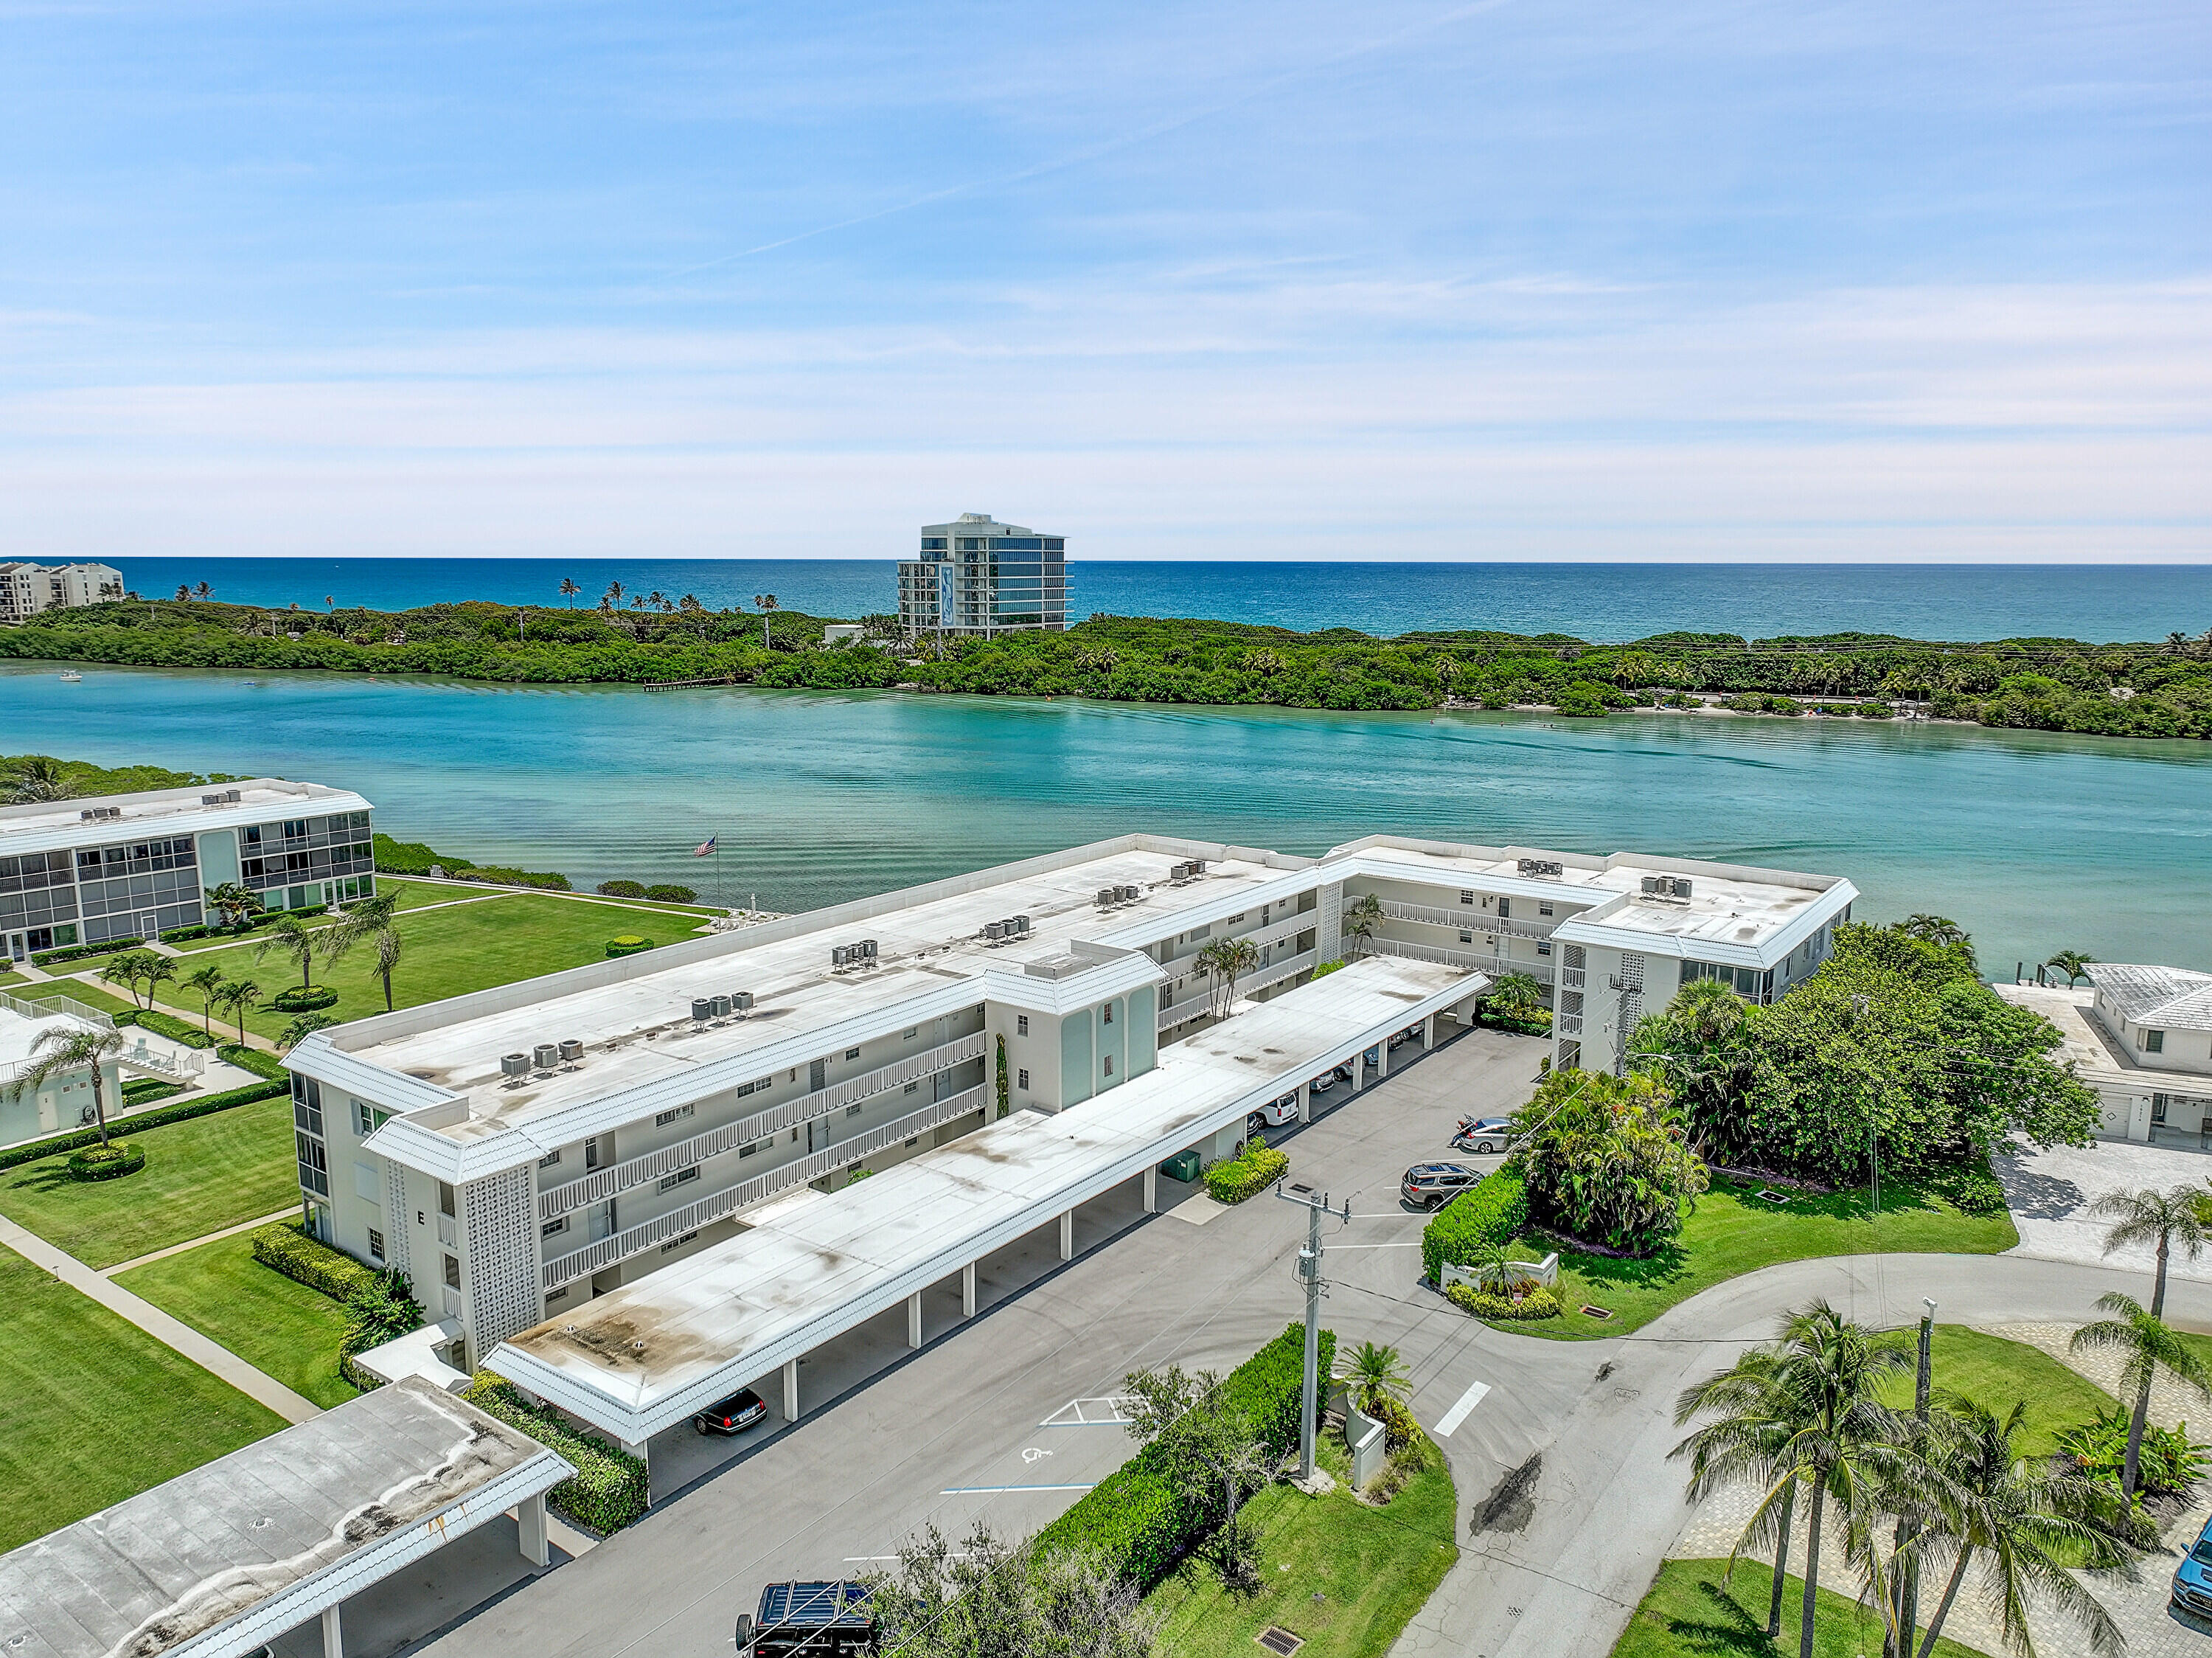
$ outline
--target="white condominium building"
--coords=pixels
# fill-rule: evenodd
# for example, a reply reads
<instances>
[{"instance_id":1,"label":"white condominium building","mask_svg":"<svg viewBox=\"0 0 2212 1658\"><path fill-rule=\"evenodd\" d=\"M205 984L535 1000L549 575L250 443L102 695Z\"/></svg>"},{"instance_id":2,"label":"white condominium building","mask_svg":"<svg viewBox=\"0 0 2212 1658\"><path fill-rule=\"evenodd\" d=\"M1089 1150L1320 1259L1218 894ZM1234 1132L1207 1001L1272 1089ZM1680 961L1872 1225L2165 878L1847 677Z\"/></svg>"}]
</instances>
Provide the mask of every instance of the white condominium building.
<instances>
[{"instance_id":1,"label":"white condominium building","mask_svg":"<svg viewBox=\"0 0 2212 1658\"><path fill-rule=\"evenodd\" d=\"M125 596L122 574L113 567L90 562L50 566L20 561L0 561L0 623L18 622L50 610L88 606Z\"/></svg>"},{"instance_id":2,"label":"white condominium building","mask_svg":"<svg viewBox=\"0 0 2212 1658\"><path fill-rule=\"evenodd\" d=\"M1249 1110L1349 1070L1352 1087L1388 1070L1394 1040L1432 1041L1504 972L1525 972L1553 988L1559 1061L1615 1065L1635 1021L1689 978L1714 976L1763 999L1816 967L1856 893L1838 878L1621 855L1603 859L1370 837L1321 857L1134 835L334 1027L290 1052L306 1213L313 1231L357 1258L406 1270L464 1369L532 1326L586 1332L624 1299L713 1276L714 1297L786 1309L825 1296L861 1308L902 1271L873 1257L916 1247L926 1210L930 1251L963 1249L969 1229L1013 1227L1191 1148L1206 1160L1234 1151ZM1231 1016L1219 1018L1201 952L1224 937L1249 945ZM629 1441L666 1423L635 1399L608 1426ZM850 1233L846 1244L790 1242L793 1216ZM665 1399L726 1381L719 1359Z\"/></svg>"},{"instance_id":3,"label":"white condominium building","mask_svg":"<svg viewBox=\"0 0 2212 1658\"><path fill-rule=\"evenodd\" d=\"M954 522L922 526L918 558L900 564L900 615L902 629L909 636L925 632L988 635L1012 629L1064 630L1066 625L1066 539L998 521L987 514L968 513Z\"/></svg>"},{"instance_id":4,"label":"white condominium building","mask_svg":"<svg viewBox=\"0 0 2212 1658\"><path fill-rule=\"evenodd\" d=\"M2091 983L2087 990L2027 984L1998 984L1998 995L2050 1018L2060 1033L2064 1045L2056 1058L2073 1064L2076 1076L2100 1097L2104 1137L2212 1149L2212 973L2162 966L2095 962L2084 970Z\"/></svg>"},{"instance_id":5,"label":"white condominium building","mask_svg":"<svg viewBox=\"0 0 2212 1658\"><path fill-rule=\"evenodd\" d=\"M0 952L17 961L41 950L143 937L206 921L205 891L226 883L240 883L258 895L266 909L304 908L351 901L373 891L371 806L359 795L310 783L263 778L213 786L158 790L0 808Z\"/></svg>"}]
</instances>

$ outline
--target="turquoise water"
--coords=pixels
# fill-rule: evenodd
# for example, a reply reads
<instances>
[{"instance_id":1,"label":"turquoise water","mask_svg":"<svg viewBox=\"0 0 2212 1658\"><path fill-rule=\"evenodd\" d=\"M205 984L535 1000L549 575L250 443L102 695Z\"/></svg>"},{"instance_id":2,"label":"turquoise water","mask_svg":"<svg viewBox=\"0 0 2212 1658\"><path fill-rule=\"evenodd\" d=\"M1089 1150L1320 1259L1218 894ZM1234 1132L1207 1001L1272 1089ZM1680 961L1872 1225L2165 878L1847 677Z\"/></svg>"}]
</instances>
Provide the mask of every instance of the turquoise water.
<instances>
[{"instance_id":1,"label":"turquoise water","mask_svg":"<svg viewBox=\"0 0 2212 1658\"><path fill-rule=\"evenodd\" d=\"M1585 850L1644 850L1843 874L1867 894L1858 913L1878 920L1924 909L1950 914L1974 932L1993 975L2070 946L2100 958L2212 966L2212 746L1984 731L1975 728L1648 715L1585 722L1511 715L1375 715L724 689L653 694L621 687L511 688L419 680L86 668L82 684L63 685L52 668L0 667L0 750L291 777L354 787L376 802L380 827L483 861L562 870L584 887L616 875L679 881L784 910L815 905L1138 828L1313 852L1375 832ZM712 861L688 856L711 832L725 850Z\"/></svg>"}]
</instances>

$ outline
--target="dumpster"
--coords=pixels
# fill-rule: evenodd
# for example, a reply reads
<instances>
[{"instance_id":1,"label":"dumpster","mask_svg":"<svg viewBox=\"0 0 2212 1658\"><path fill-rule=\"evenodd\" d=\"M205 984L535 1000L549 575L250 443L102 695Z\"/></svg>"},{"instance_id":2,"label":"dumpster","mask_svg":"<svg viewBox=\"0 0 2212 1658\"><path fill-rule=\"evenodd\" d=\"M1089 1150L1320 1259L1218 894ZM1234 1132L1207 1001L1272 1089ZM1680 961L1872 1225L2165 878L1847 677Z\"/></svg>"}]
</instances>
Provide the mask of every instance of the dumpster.
<instances>
[{"instance_id":1,"label":"dumpster","mask_svg":"<svg viewBox=\"0 0 2212 1658\"><path fill-rule=\"evenodd\" d=\"M1160 1172L1171 1179L1185 1182L1195 1181L1200 1174L1200 1158L1197 1149L1189 1149L1177 1154L1159 1166Z\"/></svg>"}]
</instances>

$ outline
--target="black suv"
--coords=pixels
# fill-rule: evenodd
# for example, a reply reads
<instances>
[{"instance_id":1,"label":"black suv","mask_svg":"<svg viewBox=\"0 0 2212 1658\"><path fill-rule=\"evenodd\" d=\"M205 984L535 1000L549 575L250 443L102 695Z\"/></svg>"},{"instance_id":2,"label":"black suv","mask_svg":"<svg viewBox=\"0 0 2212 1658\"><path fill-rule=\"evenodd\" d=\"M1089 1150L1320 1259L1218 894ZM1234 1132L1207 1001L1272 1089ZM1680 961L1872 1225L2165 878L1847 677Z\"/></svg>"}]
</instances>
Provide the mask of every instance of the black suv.
<instances>
[{"instance_id":1,"label":"black suv","mask_svg":"<svg viewBox=\"0 0 2212 1658\"><path fill-rule=\"evenodd\" d=\"M1415 1165L1407 1170L1401 1180L1401 1198L1418 1207L1432 1210L1439 1208L1462 1192L1470 1189L1483 1178L1482 1173L1468 1164L1437 1162Z\"/></svg>"},{"instance_id":2,"label":"black suv","mask_svg":"<svg viewBox=\"0 0 2212 1658\"><path fill-rule=\"evenodd\" d=\"M757 1617L738 1616L733 1639L738 1658L847 1658L875 1651L873 1620L868 1604L868 1591L863 1584L848 1581L791 1581L769 1584L761 1594Z\"/></svg>"}]
</instances>

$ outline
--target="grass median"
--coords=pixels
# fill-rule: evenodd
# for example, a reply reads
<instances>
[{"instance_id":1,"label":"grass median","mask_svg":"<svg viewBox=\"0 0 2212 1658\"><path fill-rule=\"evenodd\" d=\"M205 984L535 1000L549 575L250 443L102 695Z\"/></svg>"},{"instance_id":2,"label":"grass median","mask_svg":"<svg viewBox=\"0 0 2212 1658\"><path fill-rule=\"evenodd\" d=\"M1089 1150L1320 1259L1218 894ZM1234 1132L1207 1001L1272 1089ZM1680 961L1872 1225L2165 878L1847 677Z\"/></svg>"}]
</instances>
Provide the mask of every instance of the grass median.
<instances>
[{"instance_id":1,"label":"grass median","mask_svg":"<svg viewBox=\"0 0 2212 1658\"><path fill-rule=\"evenodd\" d=\"M1561 1249L1559 1293L1565 1312L1559 1318L1500 1325L1518 1333L1558 1339L1596 1338L1633 1332L1688 1297L1734 1277L1781 1263L1824 1257L1876 1253L1996 1253L2016 1246L2020 1237L2008 1213L1973 1216L1907 1180L1884 1181L1880 1216L1871 1216L1863 1189L1814 1197L1792 1192L1778 1204L1717 1175L1674 1241L1651 1258L1625 1260ZM1523 1236L1509 1247L1514 1258L1540 1261L1553 1246L1540 1236ZM1604 1320L1582 1311L1587 1305L1611 1314Z\"/></svg>"},{"instance_id":2,"label":"grass median","mask_svg":"<svg viewBox=\"0 0 2212 1658\"><path fill-rule=\"evenodd\" d=\"M1729 1582L1723 1582L1725 1560L1667 1561L1613 1649L1612 1658L1780 1658L1798 1652L1796 1615L1802 1598L1803 1582L1795 1576L1786 1577L1784 1637L1779 1643L1765 1634L1766 1604L1771 1582L1771 1569L1740 1562ZM1873 1611L1861 1608L1852 1598L1824 1589L1816 1591L1814 1658L1856 1658L1881 1650L1883 1630ZM1984 1658L1978 1649L1939 1637L1934 1658Z\"/></svg>"},{"instance_id":3,"label":"grass median","mask_svg":"<svg viewBox=\"0 0 2212 1658\"><path fill-rule=\"evenodd\" d=\"M0 1433L0 1484L11 1497L0 1509L0 1551L4 1551L285 1427L281 1417L15 1253L0 1250L0 1399L7 1402L6 1429Z\"/></svg>"},{"instance_id":4,"label":"grass median","mask_svg":"<svg viewBox=\"0 0 2212 1658\"><path fill-rule=\"evenodd\" d=\"M345 1325L345 1308L337 1301L276 1271L253 1259L251 1235L240 1233L117 1275L116 1283L204 1333L250 1364L325 1409L359 1395L337 1373L339 1348Z\"/></svg>"}]
</instances>

